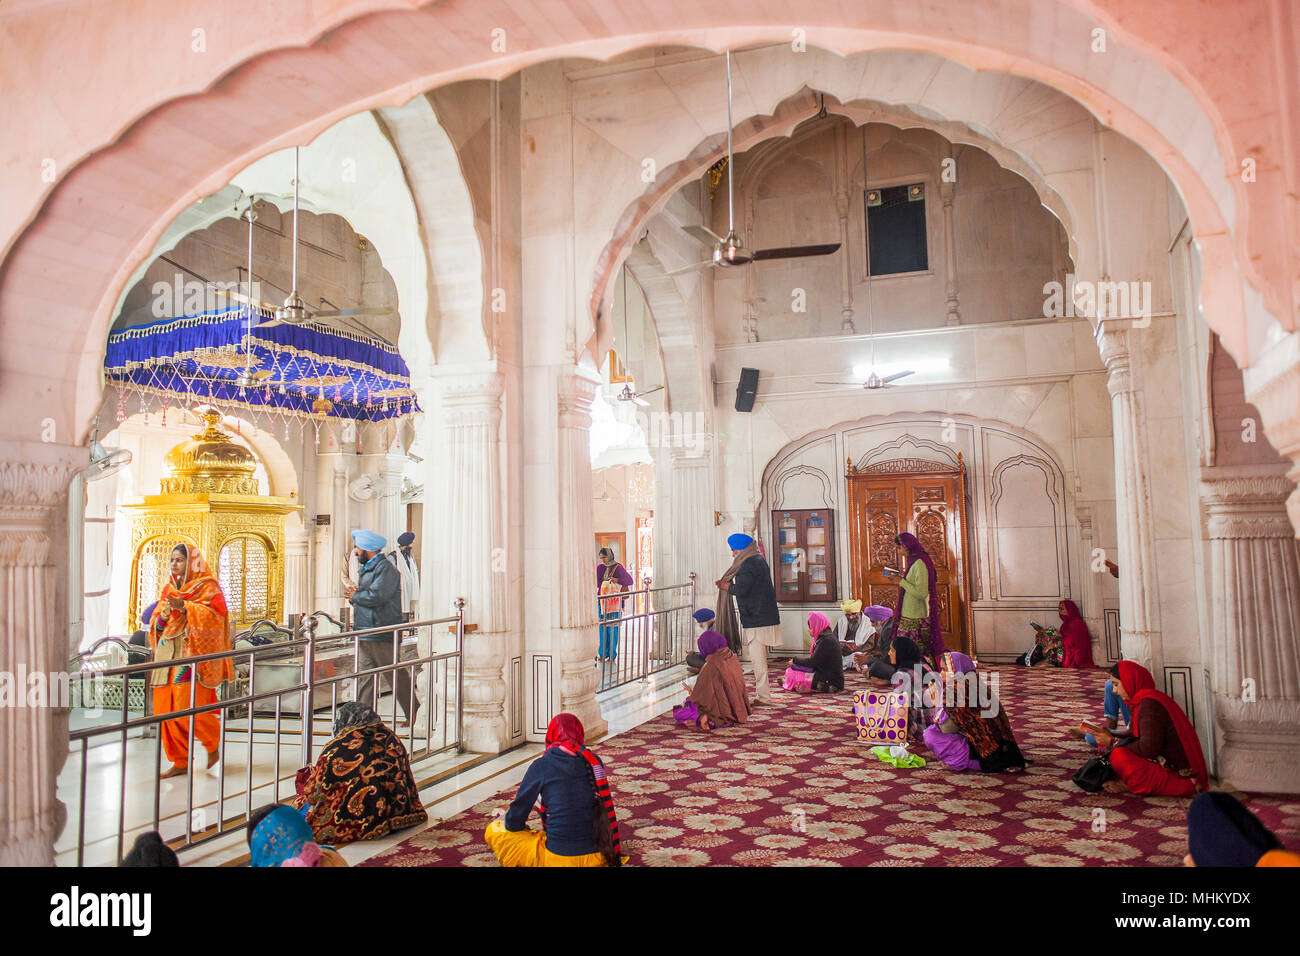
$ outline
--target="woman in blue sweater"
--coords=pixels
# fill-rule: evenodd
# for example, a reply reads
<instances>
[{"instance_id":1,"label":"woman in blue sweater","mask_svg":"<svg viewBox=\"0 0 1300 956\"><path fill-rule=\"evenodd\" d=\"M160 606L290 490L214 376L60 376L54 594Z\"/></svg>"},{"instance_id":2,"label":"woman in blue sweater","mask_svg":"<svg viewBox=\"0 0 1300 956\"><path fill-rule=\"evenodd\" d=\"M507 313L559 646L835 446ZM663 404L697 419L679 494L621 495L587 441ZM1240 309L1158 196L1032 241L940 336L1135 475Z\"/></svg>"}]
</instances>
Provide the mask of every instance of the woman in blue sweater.
<instances>
[{"instance_id":1,"label":"woman in blue sweater","mask_svg":"<svg viewBox=\"0 0 1300 956\"><path fill-rule=\"evenodd\" d=\"M604 767L598 757L583 745L585 730L576 716L562 712L548 724L545 753L530 766L503 820L493 821L485 830L485 840L504 867L574 867L621 866L623 862L617 819ZM531 830L526 823L536 803L544 829Z\"/></svg>"}]
</instances>

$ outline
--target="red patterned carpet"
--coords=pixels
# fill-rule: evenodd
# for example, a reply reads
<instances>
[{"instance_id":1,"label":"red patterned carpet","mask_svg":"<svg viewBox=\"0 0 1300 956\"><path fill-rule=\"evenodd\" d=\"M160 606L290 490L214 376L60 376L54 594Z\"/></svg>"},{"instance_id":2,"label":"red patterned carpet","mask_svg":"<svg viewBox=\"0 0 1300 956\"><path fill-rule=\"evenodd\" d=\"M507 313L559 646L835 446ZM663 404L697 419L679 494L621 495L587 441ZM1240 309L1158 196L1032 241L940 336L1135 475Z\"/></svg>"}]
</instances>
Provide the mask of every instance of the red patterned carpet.
<instances>
[{"instance_id":1,"label":"red patterned carpet","mask_svg":"<svg viewBox=\"0 0 1300 956\"><path fill-rule=\"evenodd\" d=\"M1179 865L1186 850L1186 799L1085 794L1070 779L1089 755L1088 747L1063 733L1068 721L1099 716L1104 673L1002 667L999 693L1031 768L1024 772L999 776L951 772L936 761L918 770L896 769L875 759L854 737L851 694L802 696L775 689L773 706L758 709L750 724L706 734L678 726L667 714L596 746L609 771L626 849L634 865L655 866ZM497 866L482 840L483 828L514 794L510 790L436 824L361 865L370 866ZM1300 846L1300 797L1250 797L1245 802L1290 847ZM863 685L850 676L849 691Z\"/></svg>"}]
</instances>

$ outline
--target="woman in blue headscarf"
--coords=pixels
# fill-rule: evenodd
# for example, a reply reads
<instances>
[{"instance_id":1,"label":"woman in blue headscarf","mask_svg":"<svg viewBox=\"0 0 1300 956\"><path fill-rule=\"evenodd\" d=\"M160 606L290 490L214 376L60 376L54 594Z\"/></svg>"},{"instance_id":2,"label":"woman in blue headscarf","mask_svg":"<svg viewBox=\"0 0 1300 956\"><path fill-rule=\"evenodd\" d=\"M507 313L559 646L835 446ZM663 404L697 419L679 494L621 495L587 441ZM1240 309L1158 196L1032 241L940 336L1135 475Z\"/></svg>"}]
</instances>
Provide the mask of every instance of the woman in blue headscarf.
<instances>
[{"instance_id":1,"label":"woman in blue headscarf","mask_svg":"<svg viewBox=\"0 0 1300 956\"><path fill-rule=\"evenodd\" d=\"M322 847L314 841L312 829L305 819L304 812L288 806L272 804L254 811L249 820L247 834L250 851L250 865L254 867L346 867L347 863L330 847Z\"/></svg>"}]
</instances>

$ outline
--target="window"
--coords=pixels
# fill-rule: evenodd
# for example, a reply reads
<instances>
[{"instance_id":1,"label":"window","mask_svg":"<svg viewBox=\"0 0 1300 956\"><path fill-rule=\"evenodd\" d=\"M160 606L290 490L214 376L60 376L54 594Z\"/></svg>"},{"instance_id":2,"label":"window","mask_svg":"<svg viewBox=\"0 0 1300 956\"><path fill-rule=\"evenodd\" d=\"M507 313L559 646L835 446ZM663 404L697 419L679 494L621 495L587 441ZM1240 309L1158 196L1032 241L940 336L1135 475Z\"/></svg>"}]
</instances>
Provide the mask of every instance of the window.
<instances>
[{"instance_id":1,"label":"window","mask_svg":"<svg viewBox=\"0 0 1300 956\"><path fill-rule=\"evenodd\" d=\"M924 184L918 183L866 190L866 207L868 242L868 275L879 276L928 270Z\"/></svg>"}]
</instances>

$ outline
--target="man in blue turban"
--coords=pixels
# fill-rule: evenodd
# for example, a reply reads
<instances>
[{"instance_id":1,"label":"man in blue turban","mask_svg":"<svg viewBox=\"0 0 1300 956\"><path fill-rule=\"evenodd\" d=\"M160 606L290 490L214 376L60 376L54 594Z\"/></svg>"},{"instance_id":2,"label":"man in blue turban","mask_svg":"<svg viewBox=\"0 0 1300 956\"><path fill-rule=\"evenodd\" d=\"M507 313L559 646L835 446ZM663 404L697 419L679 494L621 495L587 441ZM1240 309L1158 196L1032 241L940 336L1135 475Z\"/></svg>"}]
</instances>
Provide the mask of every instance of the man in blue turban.
<instances>
[{"instance_id":1,"label":"man in blue turban","mask_svg":"<svg viewBox=\"0 0 1300 956\"><path fill-rule=\"evenodd\" d=\"M344 595L354 608L354 625L357 630L402 624L406 619L401 600L401 582L397 566L383 555L386 538L370 530L356 530L351 533L360 567L356 586L348 586ZM357 639L357 668L361 671L394 664L396 657L397 632L389 631L363 635ZM403 724L413 721L420 705L414 694L409 669L403 668L395 672L396 694L406 718ZM371 674L358 679L356 699L378 709L375 693L375 675ZM391 687L394 682L384 673L384 682Z\"/></svg>"},{"instance_id":2,"label":"man in blue turban","mask_svg":"<svg viewBox=\"0 0 1300 956\"><path fill-rule=\"evenodd\" d=\"M716 583L720 591L718 616L722 635L735 631L735 614L731 605L731 597L735 598L747 653L754 669L756 704L771 704L771 691L768 679L767 648L781 644L780 618L771 571L752 536L737 532L728 537L727 542L733 554L733 563Z\"/></svg>"}]
</instances>

